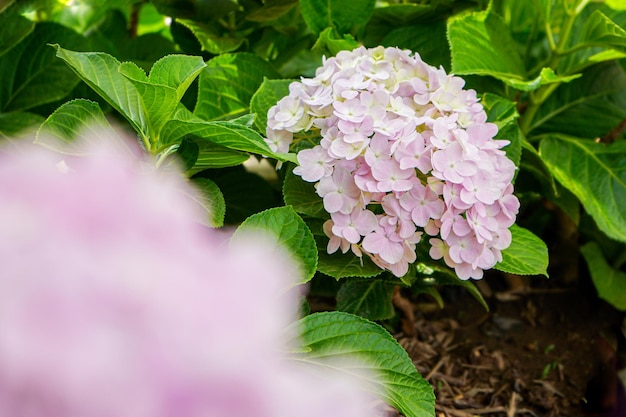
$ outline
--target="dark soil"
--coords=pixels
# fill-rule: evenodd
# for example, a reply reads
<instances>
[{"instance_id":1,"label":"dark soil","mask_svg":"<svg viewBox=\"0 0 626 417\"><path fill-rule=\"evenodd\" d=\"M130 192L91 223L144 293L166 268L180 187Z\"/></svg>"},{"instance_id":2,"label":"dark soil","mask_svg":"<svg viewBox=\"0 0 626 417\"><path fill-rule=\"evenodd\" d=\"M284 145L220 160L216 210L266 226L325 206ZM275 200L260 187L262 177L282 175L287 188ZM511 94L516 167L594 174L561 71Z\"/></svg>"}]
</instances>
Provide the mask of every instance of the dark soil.
<instances>
[{"instance_id":1,"label":"dark soil","mask_svg":"<svg viewBox=\"0 0 626 417\"><path fill-rule=\"evenodd\" d=\"M526 416L568 417L587 416L626 416L623 389L617 374L619 370L619 349L623 348L622 315L598 298L590 283L559 284L545 278L531 278L507 277L497 274L478 281L490 307L488 312L466 291L454 288L444 293L445 305L442 310L426 296L413 298L409 295L403 299L409 301L415 316L412 326L397 334L396 338L406 349L422 375L432 384L437 398L436 417L501 416L505 417Z\"/></svg>"}]
</instances>

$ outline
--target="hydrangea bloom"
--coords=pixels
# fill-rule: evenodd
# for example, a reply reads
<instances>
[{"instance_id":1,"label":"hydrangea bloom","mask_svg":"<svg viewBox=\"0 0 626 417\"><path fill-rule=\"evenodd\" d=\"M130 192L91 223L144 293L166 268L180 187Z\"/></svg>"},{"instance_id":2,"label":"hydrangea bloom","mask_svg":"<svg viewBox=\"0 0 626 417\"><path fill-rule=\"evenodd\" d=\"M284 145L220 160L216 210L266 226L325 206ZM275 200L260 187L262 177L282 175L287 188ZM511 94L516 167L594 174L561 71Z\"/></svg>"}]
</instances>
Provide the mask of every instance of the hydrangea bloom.
<instances>
[{"instance_id":1,"label":"hydrangea bloom","mask_svg":"<svg viewBox=\"0 0 626 417\"><path fill-rule=\"evenodd\" d=\"M464 89L464 80L424 63L418 54L396 48L359 48L353 51L342 51L335 57L326 59L313 78L291 83L289 94L269 110L267 132L269 146L276 151L286 152L296 133L317 130L321 139L313 148L300 151L297 156L299 164L294 173L314 184L331 218L324 229L330 239L329 254L340 248L345 252L350 248L358 257L365 253L379 266L401 277L416 259L415 246L428 235L431 258L444 260L462 279L481 278L485 269L491 268L502 259L500 252L511 244L510 228L520 207L511 184L516 168L501 149L510 142L496 139L497 126L486 122L487 116L474 91Z\"/></svg>"},{"instance_id":2,"label":"hydrangea bloom","mask_svg":"<svg viewBox=\"0 0 626 417\"><path fill-rule=\"evenodd\" d=\"M218 232L201 227L191 219L200 215L180 191L191 192L178 173L158 171L122 148L101 145L81 149L90 156L62 158L38 147L0 154L0 417L32 416L49 417L234 417L247 416L274 417L339 415L357 417L374 415L370 401L355 386L333 375L315 373L283 358L293 336L284 330L296 317L298 295L284 290L293 285L293 264L274 250L268 255L266 241L243 239L228 247ZM109 144L115 139L109 134L106 138Z\"/></svg>"}]
</instances>

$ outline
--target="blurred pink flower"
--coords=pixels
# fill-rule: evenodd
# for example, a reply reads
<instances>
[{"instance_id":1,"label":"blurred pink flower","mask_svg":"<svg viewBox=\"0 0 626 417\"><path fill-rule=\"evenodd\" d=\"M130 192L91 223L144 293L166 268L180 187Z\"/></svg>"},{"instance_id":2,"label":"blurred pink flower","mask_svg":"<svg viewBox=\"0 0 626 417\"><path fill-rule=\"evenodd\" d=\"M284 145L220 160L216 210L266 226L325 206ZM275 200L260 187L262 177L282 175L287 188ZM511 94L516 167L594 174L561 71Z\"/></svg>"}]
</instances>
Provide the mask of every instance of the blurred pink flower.
<instances>
[{"instance_id":1,"label":"blurred pink flower","mask_svg":"<svg viewBox=\"0 0 626 417\"><path fill-rule=\"evenodd\" d=\"M83 148L86 156L70 157L27 145L16 151L0 151L0 417L244 417L275 417L337 415L358 417L372 415L367 399L352 384L312 375L282 358L292 337L284 330L296 317L299 296L292 290L294 264L275 250L269 253L263 236L252 236L228 247L218 232L203 227L192 220L202 215L184 194L194 192L175 170L159 169L124 144L113 145L115 133L107 134L109 141Z\"/></svg>"}]
</instances>

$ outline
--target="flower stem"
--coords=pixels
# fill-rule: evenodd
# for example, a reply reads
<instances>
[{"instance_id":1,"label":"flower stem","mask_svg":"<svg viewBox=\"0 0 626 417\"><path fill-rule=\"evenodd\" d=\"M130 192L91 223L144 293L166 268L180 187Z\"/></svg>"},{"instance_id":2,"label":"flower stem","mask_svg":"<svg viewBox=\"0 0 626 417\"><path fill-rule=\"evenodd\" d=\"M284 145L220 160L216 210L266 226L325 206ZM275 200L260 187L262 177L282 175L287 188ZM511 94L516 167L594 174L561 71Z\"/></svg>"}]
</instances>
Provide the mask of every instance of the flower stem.
<instances>
[{"instance_id":1,"label":"flower stem","mask_svg":"<svg viewBox=\"0 0 626 417\"><path fill-rule=\"evenodd\" d=\"M575 21L578 15L590 0L582 0L578 6L572 11L567 10L567 18L564 23L559 34L558 44L555 44L549 21L545 21L546 29L546 33L551 51L551 57L547 66L556 72L558 66L559 60L566 50L567 44ZM530 102L524 113L520 119L520 128L525 135L533 128L533 121L539 108L559 85L559 83L554 83L540 87L535 93L530 95Z\"/></svg>"}]
</instances>

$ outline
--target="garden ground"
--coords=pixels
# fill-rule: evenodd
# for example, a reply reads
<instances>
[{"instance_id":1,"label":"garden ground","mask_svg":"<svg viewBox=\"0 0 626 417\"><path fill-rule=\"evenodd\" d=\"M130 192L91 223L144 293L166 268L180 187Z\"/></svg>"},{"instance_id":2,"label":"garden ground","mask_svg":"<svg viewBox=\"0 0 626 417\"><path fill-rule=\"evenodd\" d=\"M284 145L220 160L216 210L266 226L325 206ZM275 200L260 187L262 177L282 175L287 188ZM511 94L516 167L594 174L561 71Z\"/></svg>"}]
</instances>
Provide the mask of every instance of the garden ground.
<instances>
[{"instance_id":1,"label":"garden ground","mask_svg":"<svg viewBox=\"0 0 626 417\"><path fill-rule=\"evenodd\" d=\"M551 278L506 276L494 270L477 283L490 308L489 312L468 292L460 287L443 287L444 308L440 308L428 295L395 294L394 301L402 321L395 336L413 360L418 370L434 386L436 397L436 417L626 417L626 398L618 375L626 347L622 326L623 315L598 297L588 275L569 283L552 273ZM310 299L312 310L331 309L330 299ZM385 417L398 417L396 410L389 410Z\"/></svg>"},{"instance_id":2,"label":"garden ground","mask_svg":"<svg viewBox=\"0 0 626 417\"><path fill-rule=\"evenodd\" d=\"M494 273L478 283L491 309L488 313L468 292L455 288L445 292L445 307L440 309L423 295L410 301L415 315L414 324L395 336L409 353L419 371L435 387L437 417L506 416L545 416L549 417L606 416L616 417L626 415L626 405L619 377L619 348L623 348L622 315L597 297L593 287L586 277L570 284L544 278L505 277Z\"/></svg>"}]
</instances>

